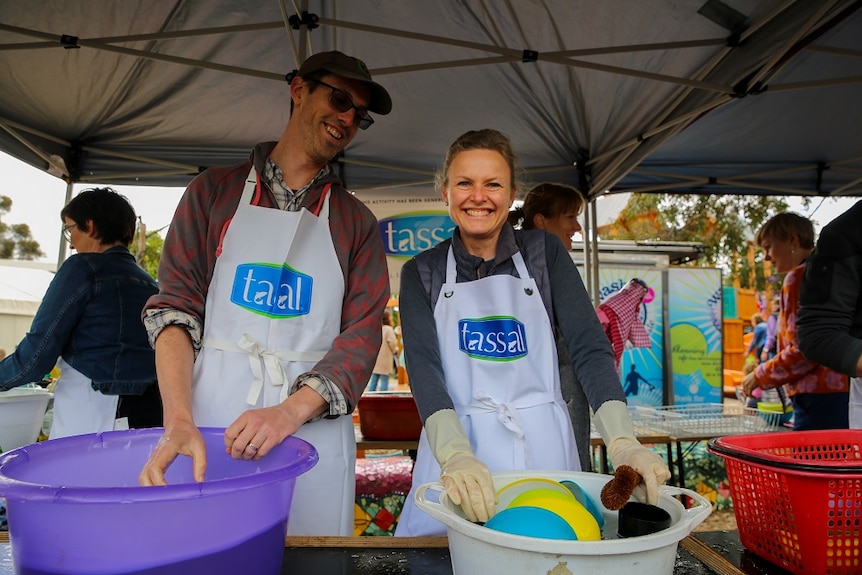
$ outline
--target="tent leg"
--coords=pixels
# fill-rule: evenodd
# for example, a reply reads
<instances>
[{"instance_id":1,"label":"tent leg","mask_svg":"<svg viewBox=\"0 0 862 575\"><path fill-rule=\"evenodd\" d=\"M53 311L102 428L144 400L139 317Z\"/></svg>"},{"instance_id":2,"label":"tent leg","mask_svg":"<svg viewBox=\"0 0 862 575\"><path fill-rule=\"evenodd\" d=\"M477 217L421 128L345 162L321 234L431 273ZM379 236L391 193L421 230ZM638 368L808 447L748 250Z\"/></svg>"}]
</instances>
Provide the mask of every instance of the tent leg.
<instances>
[{"instance_id":1,"label":"tent leg","mask_svg":"<svg viewBox=\"0 0 862 575\"><path fill-rule=\"evenodd\" d=\"M67 243L62 233L61 232L60 237L58 252L57 269L59 269L60 265L66 260ZM65 199L63 205L65 206L72 200L73 184L71 181L67 181Z\"/></svg>"}]
</instances>

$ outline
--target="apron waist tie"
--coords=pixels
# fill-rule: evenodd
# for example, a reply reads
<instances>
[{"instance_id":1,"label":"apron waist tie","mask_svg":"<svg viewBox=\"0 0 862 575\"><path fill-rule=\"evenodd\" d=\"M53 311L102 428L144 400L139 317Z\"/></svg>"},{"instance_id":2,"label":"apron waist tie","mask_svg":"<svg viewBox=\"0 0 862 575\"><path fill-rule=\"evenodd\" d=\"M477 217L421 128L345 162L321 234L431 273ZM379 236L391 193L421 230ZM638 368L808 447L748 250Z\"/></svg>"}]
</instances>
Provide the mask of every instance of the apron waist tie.
<instances>
[{"instance_id":1,"label":"apron waist tie","mask_svg":"<svg viewBox=\"0 0 862 575\"><path fill-rule=\"evenodd\" d=\"M534 393L509 402L500 402L485 392L480 390L473 394L474 403L456 406L456 412L468 415L483 413L496 413L499 422L514 435L516 443L515 456L516 469L527 469L532 467L532 457L527 445L523 423L517 410L555 402L556 396L552 393Z\"/></svg>"},{"instance_id":2,"label":"apron waist tie","mask_svg":"<svg viewBox=\"0 0 862 575\"><path fill-rule=\"evenodd\" d=\"M325 355L326 351L306 351L272 350L263 347L254 337L245 333L238 343L212 338L204 338L201 345L224 351L243 353L247 355L252 376L252 380L246 400L247 405L256 405L262 392L264 379L264 369L267 377L272 385L281 387L279 402L284 401L288 395L290 386L286 385L287 377L281 362L298 362L315 363L321 360Z\"/></svg>"}]
</instances>

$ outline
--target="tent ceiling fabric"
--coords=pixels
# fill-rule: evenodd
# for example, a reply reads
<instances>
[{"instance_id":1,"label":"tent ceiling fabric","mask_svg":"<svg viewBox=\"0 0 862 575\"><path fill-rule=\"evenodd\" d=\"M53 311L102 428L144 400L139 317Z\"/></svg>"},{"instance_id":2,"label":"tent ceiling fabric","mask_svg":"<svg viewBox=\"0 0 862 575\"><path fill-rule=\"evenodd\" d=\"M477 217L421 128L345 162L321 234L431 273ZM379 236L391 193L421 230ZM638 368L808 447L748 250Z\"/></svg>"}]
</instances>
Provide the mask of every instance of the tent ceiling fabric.
<instances>
[{"instance_id":1,"label":"tent ceiling fabric","mask_svg":"<svg viewBox=\"0 0 862 575\"><path fill-rule=\"evenodd\" d=\"M344 182L352 189L428 187L450 141L468 129L495 127L511 136L527 183L551 179L576 185L593 197L611 190L657 190L666 184L685 191L724 191L737 181L748 185L747 193L788 193L763 187L764 182L801 194L860 194L860 69L862 26L858 0L435 0L387 2L376 0L254 0L117 0L49 0L23 5L17 0L0 0L0 148L35 166L75 181L119 184L184 185L202 168L245 160L254 143L279 137L290 113L286 77L310 53L336 48L362 58L393 97L393 112L359 134L337 163ZM777 167L821 166L817 183L807 174L777 178L750 175ZM784 92L775 85L847 77L847 83Z\"/></svg>"}]
</instances>

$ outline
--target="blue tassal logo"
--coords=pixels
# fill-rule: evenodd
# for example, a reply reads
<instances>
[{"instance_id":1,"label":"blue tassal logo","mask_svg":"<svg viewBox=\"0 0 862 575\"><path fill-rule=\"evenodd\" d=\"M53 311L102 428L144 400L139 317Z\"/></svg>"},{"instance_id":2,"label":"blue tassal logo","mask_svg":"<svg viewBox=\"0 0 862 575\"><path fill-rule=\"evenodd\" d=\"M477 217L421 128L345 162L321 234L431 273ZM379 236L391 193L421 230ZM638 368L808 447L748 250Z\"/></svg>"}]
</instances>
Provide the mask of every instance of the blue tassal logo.
<instances>
[{"instance_id":1,"label":"blue tassal logo","mask_svg":"<svg viewBox=\"0 0 862 575\"><path fill-rule=\"evenodd\" d=\"M245 309L273 319L289 318L308 314L310 310L313 281L312 277L296 270L285 264L251 263L237 266L231 293L231 302Z\"/></svg>"},{"instance_id":2,"label":"blue tassal logo","mask_svg":"<svg viewBox=\"0 0 862 575\"><path fill-rule=\"evenodd\" d=\"M452 236L455 225L446 212L429 212L402 213L396 216L379 221L379 228L384 244L384 248L387 256L409 258L436 245L442 241Z\"/></svg>"},{"instance_id":3,"label":"blue tassal logo","mask_svg":"<svg viewBox=\"0 0 862 575\"><path fill-rule=\"evenodd\" d=\"M464 319L458 321L459 337L459 349L472 358L493 361L512 361L526 356L528 352L524 324L511 316L492 316L484 318Z\"/></svg>"}]
</instances>

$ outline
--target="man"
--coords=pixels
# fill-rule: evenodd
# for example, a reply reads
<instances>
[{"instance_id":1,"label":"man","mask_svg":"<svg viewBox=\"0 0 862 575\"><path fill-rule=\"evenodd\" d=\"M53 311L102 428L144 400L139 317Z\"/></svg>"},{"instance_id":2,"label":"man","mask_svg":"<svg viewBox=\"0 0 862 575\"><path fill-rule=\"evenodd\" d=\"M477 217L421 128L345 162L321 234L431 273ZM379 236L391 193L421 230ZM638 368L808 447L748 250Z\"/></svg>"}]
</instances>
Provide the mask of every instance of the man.
<instances>
[{"instance_id":1,"label":"man","mask_svg":"<svg viewBox=\"0 0 862 575\"><path fill-rule=\"evenodd\" d=\"M822 229L816 248L806 268L801 288L800 309L797 325L800 349L807 358L850 376L850 428L862 429L862 225L862 200Z\"/></svg>"},{"instance_id":2,"label":"man","mask_svg":"<svg viewBox=\"0 0 862 575\"><path fill-rule=\"evenodd\" d=\"M392 108L389 93L374 81L363 62L339 52L324 52L308 57L290 83L292 114L278 143L257 144L249 160L238 166L208 169L192 181L179 205L166 240L159 271L161 292L147 303L143 316L156 352L156 362L165 408L165 434L139 476L143 485L164 485L164 471L179 453L193 458L195 479L203 482L206 465L205 446L197 426L226 427L225 446L233 458L260 459L290 434L305 439L318 449L319 464L298 479L291 512L290 533L300 535L352 535L355 447L351 413L368 380L381 342L381 317L389 296L387 266L376 219L333 175L328 163L362 130L374 122L368 113L388 114Z\"/></svg>"}]
</instances>

